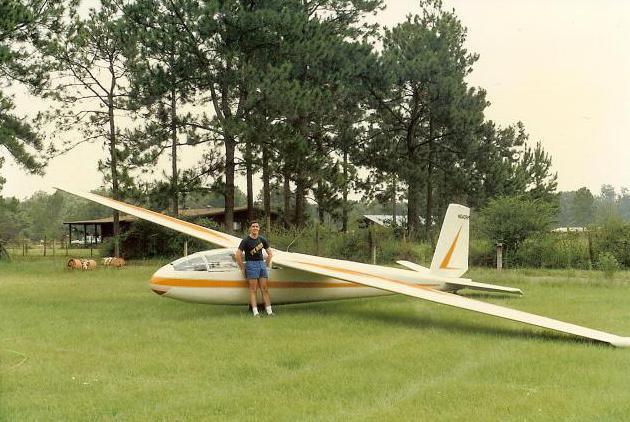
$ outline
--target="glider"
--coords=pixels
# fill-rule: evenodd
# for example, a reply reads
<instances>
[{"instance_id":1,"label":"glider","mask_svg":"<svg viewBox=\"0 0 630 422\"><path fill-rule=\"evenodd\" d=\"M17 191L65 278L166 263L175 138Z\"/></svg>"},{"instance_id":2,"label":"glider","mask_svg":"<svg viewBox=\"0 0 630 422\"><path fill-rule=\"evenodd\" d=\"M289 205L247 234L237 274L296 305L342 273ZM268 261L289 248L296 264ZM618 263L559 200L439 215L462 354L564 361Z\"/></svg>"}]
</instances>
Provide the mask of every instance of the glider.
<instances>
[{"instance_id":1,"label":"glider","mask_svg":"<svg viewBox=\"0 0 630 422\"><path fill-rule=\"evenodd\" d=\"M274 259L269 279L269 286L273 291L274 303L283 304L399 294L503 318L603 342L619 347L630 347L630 337L624 337L537 315L460 296L455 293L464 288L484 291L521 294L520 289L476 282L461 276L468 270L469 208L451 203L447 211L430 268L405 261L397 261L407 269L394 268L303 254L274 250ZM150 289L162 296L185 301L215 304L229 304L246 305L248 301L247 282L235 262L235 252L240 242L240 238L126 203L91 193L85 193L63 188L56 188L66 192L208 242L221 248L195 253L181 258L158 269L150 280Z\"/></svg>"}]
</instances>

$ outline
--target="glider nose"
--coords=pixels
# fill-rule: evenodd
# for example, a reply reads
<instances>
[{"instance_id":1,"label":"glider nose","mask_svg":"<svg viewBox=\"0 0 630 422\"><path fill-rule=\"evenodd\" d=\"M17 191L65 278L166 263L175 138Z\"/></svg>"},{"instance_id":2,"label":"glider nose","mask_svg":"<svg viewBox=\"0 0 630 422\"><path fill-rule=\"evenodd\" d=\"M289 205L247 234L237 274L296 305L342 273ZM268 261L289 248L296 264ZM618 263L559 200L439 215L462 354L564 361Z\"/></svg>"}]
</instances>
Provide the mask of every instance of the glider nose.
<instances>
[{"instance_id":1,"label":"glider nose","mask_svg":"<svg viewBox=\"0 0 630 422\"><path fill-rule=\"evenodd\" d=\"M149 282L150 287L153 292L159 295L163 295L169 291L170 287L166 285L163 281L165 280L161 273L164 267L154 273Z\"/></svg>"},{"instance_id":2,"label":"glider nose","mask_svg":"<svg viewBox=\"0 0 630 422\"><path fill-rule=\"evenodd\" d=\"M168 292L168 288L161 287L157 287L152 285L151 288L151 290L155 293L159 295L162 295Z\"/></svg>"}]
</instances>

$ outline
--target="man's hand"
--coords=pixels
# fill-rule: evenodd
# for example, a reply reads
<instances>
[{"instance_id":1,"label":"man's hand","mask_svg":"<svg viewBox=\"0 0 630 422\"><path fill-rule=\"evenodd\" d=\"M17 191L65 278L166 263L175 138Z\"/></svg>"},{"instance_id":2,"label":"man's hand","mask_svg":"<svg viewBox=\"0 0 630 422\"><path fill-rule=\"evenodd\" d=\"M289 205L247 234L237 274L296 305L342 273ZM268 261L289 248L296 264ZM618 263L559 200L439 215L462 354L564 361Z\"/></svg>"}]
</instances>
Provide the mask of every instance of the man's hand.
<instances>
[{"instance_id":1,"label":"man's hand","mask_svg":"<svg viewBox=\"0 0 630 422\"><path fill-rule=\"evenodd\" d=\"M273 254L270 248L269 248L267 249L266 250L267 254L266 261L266 265L270 270L271 268L271 263L273 255Z\"/></svg>"}]
</instances>

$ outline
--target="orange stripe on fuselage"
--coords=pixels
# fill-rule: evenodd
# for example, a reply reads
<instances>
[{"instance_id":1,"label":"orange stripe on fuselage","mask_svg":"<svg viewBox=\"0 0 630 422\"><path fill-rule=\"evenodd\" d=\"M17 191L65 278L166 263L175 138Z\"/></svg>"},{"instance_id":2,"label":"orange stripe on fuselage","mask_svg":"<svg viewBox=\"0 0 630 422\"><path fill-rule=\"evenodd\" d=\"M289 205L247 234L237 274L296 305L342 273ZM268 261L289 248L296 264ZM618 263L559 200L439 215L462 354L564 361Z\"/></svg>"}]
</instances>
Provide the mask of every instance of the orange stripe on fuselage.
<instances>
[{"instance_id":1,"label":"orange stripe on fuselage","mask_svg":"<svg viewBox=\"0 0 630 422\"><path fill-rule=\"evenodd\" d=\"M150 281L151 284L175 287L193 287L216 288L248 288L248 282L235 280L214 280L192 279L166 278L158 277L153 277ZM343 287L347 288L368 287L352 283L340 282L308 282L286 281L268 281L269 288L336 288Z\"/></svg>"}]
</instances>

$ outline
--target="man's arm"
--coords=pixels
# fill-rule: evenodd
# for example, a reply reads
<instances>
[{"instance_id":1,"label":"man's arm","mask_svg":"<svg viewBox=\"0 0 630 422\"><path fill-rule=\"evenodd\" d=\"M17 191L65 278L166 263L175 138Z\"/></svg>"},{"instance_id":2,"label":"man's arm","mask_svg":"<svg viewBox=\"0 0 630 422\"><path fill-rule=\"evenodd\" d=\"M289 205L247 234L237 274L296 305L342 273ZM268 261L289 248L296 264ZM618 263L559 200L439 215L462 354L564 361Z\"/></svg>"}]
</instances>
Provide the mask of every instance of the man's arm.
<instances>
[{"instance_id":1,"label":"man's arm","mask_svg":"<svg viewBox=\"0 0 630 422\"><path fill-rule=\"evenodd\" d=\"M267 267L271 268L271 263L273 254L271 248L267 248L266 250L267 254L266 263Z\"/></svg>"},{"instance_id":2,"label":"man's arm","mask_svg":"<svg viewBox=\"0 0 630 422\"><path fill-rule=\"evenodd\" d=\"M237 264L242 272L244 272L245 271L243 261L242 252L243 254L243 252L240 248L236 250L235 256Z\"/></svg>"}]
</instances>

